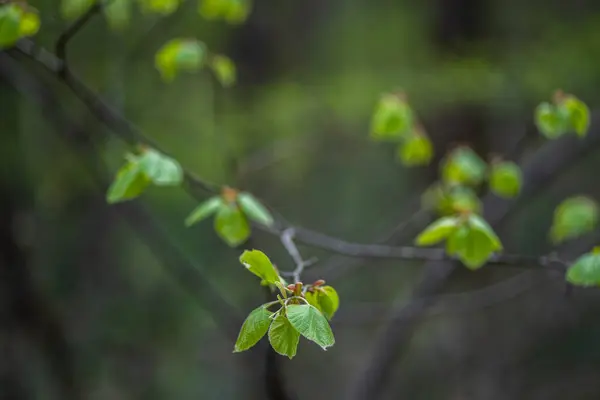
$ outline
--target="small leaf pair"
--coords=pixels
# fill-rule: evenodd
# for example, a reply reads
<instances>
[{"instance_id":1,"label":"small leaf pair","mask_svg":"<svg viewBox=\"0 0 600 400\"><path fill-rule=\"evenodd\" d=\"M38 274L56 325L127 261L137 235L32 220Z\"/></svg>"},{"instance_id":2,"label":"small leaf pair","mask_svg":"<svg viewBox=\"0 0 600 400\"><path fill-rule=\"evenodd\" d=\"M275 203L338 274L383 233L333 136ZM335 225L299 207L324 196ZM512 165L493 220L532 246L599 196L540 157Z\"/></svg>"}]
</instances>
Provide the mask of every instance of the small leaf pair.
<instances>
[{"instance_id":1,"label":"small leaf pair","mask_svg":"<svg viewBox=\"0 0 600 400\"><path fill-rule=\"evenodd\" d=\"M183 170L177 161L153 149L143 148L140 155L128 154L127 162L118 172L107 193L107 202L111 204L133 199L141 194L150 183L159 186L175 186L180 184L183 180Z\"/></svg>"},{"instance_id":2,"label":"small leaf pair","mask_svg":"<svg viewBox=\"0 0 600 400\"><path fill-rule=\"evenodd\" d=\"M170 82L174 80L179 71L192 72L198 72L203 66L205 61L207 50L205 44L194 39L187 39L177 38L169 41L156 53L155 60L155 65L162 77L166 82Z\"/></svg>"},{"instance_id":3,"label":"small leaf pair","mask_svg":"<svg viewBox=\"0 0 600 400\"><path fill-rule=\"evenodd\" d=\"M267 226L271 226L274 221L269 211L253 196L249 193L245 192L238 193L236 190L225 187L222 194L211 198L202 203L186 218L185 223L188 227L216 213L214 224L215 231L229 246L234 247L239 245L247 240L251 233L250 225L248 221L248 218Z\"/></svg>"},{"instance_id":4,"label":"small leaf pair","mask_svg":"<svg viewBox=\"0 0 600 400\"><path fill-rule=\"evenodd\" d=\"M501 197L508 198L512 198L518 195L521 190L523 178L521 169L516 163L508 161L500 161L496 162L492 162L489 178L490 189L495 193Z\"/></svg>"},{"instance_id":5,"label":"small leaf pair","mask_svg":"<svg viewBox=\"0 0 600 400\"><path fill-rule=\"evenodd\" d=\"M252 311L243 324L234 347L234 352L241 352L252 348L268 331L268 338L272 347L278 354L286 356L291 359L296 356L300 335L317 344L324 350L334 345L335 341L333 333L326 319L318 309L309 304L284 304L276 313L270 312L265 305L259 307Z\"/></svg>"},{"instance_id":6,"label":"small leaf pair","mask_svg":"<svg viewBox=\"0 0 600 400\"><path fill-rule=\"evenodd\" d=\"M538 129L547 139L555 139L569 132L574 132L580 137L585 137L589 128L590 120L590 114L589 109L586 104L574 96L558 91L554 94L553 104L546 102L541 103L535 110L535 122Z\"/></svg>"},{"instance_id":7,"label":"small leaf pair","mask_svg":"<svg viewBox=\"0 0 600 400\"><path fill-rule=\"evenodd\" d=\"M555 209L552 226L550 232L550 238L555 243L559 243L582 235L594 229L598 222L599 216L599 209L598 205L593 199L583 196L575 196L565 200Z\"/></svg>"},{"instance_id":8,"label":"small leaf pair","mask_svg":"<svg viewBox=\"0 0 600 400\"><path fill-rule=\"evenodd\" d=\"M402 143L398 146L397 155L398 157L403 164L410 167L415 166L421 166L429 164L434 154L433 144L422 129L418 128L413 130L402 138Z\"/></svg>"},{"instance_id":9,"label":"small leaf pair","mask_svg":"<svg viewBox=\"0 0 600 400\"><path fill-rule=\"evenodd\" d=\"M0 5L0 49L12 47L20 38L32 36L38 32L40 25L40 19L38 14L25 4L8 4Z\"/></svg>"},{"instance_id":10,"label":"small leaf pair","mask_svg":"<svg viewBox=\"0 0 600 400\"><path fill-rule=\"evenodd\" d=\"M455 256L469 269L477 269L483 266L495 252L502 250L502 245L499 239L489 224L482 218L475 214L468 214L459 216L443 217L428 226L416 239L416 244L420 246L428 246L446 240L446 253L450 256Z\"/></svg>"}]
</instances>

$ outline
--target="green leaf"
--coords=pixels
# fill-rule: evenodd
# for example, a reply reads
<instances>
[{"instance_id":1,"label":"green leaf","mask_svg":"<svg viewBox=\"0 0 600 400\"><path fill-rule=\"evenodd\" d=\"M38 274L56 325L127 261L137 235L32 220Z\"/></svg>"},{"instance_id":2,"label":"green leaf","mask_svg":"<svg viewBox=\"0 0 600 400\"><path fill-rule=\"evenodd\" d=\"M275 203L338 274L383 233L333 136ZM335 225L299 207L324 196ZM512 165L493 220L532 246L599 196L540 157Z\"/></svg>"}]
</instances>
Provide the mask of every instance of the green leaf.
<instances>
[{"instance_id":1,"label":"green leaf","mask_svg":"<svg viewBox=\"0 0 600 400\"><path fill-rule=\"evenodd\" d=\"M179 71L195 72L199 70L203 65L206 52L205 45L197 40L187 39L173 39L165 44L157 53L155 57L155 65L164 80L168 82L172 81Z\"/></svg>"},{"instance_id":2,"label":"green leaf","mask_svg":"<svg viewBox=\"0 0 600 400\"><path fill-rule=\"evenodd\" d=\"M219 19L221 18L230 23L237 24L244 22L247 18L251 10L251 0L200 0L198 11L202 17L210 20Z\"/></svg>"},{"instance_id":3,"label":"green leaf","mask_svg":"<svg viewBox=\"0 0 600 400\"><path fill-rule=\"evenodd\" d=\"M458 226L460 221L458 217L443 217L430 224L415 240L415 244L419 246L426 246L435 244L447 238Z\"/></svg>"},{"instance_id":4,"label":"green leaf","mask_svg":"<svg viewBox=\"0 0 600 400\"><path fill-rule=\"evenodd\" d=\"M564 101L561 106L565 108L567 113L568 113L572 129L576 132L578 136L585 137L587 133L590 123L590 113L589 109L585 103L573 96L568 96Z\"/></svg>"},{"instance_id":5,"label":"green leaf","mask_svg":"<svg viewBox=\"0 0 600 400\"><path fill-rule=\"evenodd\" d=\"M433 145L427 136L421 133L413 133L405 139L405 140L398 148L398 157L405 166L420 166L429 164L433 156Z\"/></svg>"},{"instance_id":6,"label":"green leaf","mask_svg":"<svg viewBox=\"0 0 600 400\"><path fill-rule=\"evenodd\" d=\"M463 224L449 235L446 245L446 251L448 255L457 256L465 266L472 270L477 269L483 266L494 252L502 249L501 242L492 229L483 219L476 215L471 215L468 220L468 224Z\"/></svg>"},{"instance_id":7,"label":"green leaf","mask_svg":"<svg viewBox=\"0 0 600 400\"><path fill-rule=\"evenodd\" d=\"M301 335L317 344L324 350L334 345L335 341L334 337L328 322L324 315L315 307L309 304L297 305L293 304L286 307L287 318L291 324Z\"/></svg>"},{"instance_id":8,"label":"green leaf","mask_svg":"<svg viewBox=\"0 0 600 400\"><path fill-rule=\"evenodd\" d=\"M489 240L494 250L501 250L503 246L502 245L500 240L496 234L491 226L479 215L471 214L469 217L469 223L472 229L476 230L484 234Z\"/></svg>"},{"instance_id":9,"label":"green leaf","mask_svg":"<svg viewBox=\"0 0 600 400\"><path fill-rule=\"evenodd\" d=\"M210 66L217 78L223 86L228 87L232 86L236 80L236 71L235 66L231 59L225 56L221 55L215 55L211 57Z\"/></svg>"},{"instance_id":10,"label":"green leaf","mask_svg":"<svg viewBox=\"0 0 600 400\"><path fill-rule=\"evenodd\" d=\"M19 6L12 4L0 6L0 49L13 46L21 36L21 16L22 12Z\"/></svg>"},{"instance_id":11,"label":"green leaf","mask_svg":"<svg viewBox=\"0 0 600 400\"><path fill-rule=\"evenodd\" d=\"M244 322L239 333L234 349L234 352L241 352L249 349L258 343L260 340L267 332L271 323L271 316L273 313L269 311L264 307L260 306L252 311L248 316Z\"/></svg>"},{"instance_id":12,"label":"green leaf","mask_svg":"<svg viewBox=\"0 0 600 400\"><path fill-rule=\"evenodd\" d=\"M40 18L38 14L34 12L24 12L21 17L19 29L19 35L22 37L29 37L35 35L39 30L41 22L40 23Z\"/></svg>"},{"instance_id":13,"label":"green leaf","mask_svg":"<svg viewBox=\"0 0 600 400\"><path fill-rule=\"evenodd\" d=\"M270 326L268 333L269 341L274 351L291 359L296 355L297 348L299 341L300 333L294 328L286 317L280 314L278 314L274 319Z\"/></svg>"},{"instance_id":14,"label":"green leaf","mask_svg":"<svg viewBox=\"0 0 600 400\"><path fill-rule=\"evenodd\" d=\"M413 126L413 112L407 103L398 96L390 94L385 94L379 101L375 109L371 122L371 129L370 136L375 140L389 140L396 141L402 138L402 136L411 130Z\"/></svg>"},{"instance_id":15,"label":"green leaf","mask_svg":"<svg viewBox=\"0 0 600 400\"><path fill-rule=\"evenodd\" d=\"M502 197L509 198L517 196L520 192L522 184L522 179L523 179L521 170L518 165L513 162L501 162L492 164L490 176L490 187L492 191Z\"/></svg>"},{"instance_id":16,"label":"green leaf","mask_svg":"<svg viewBox=\"0 0 600 400\"><path fill-rule=\"evenodd\" d=\"M185 225L189 227L190 226L212 215L224 204L223 199L219 196L215 196L203 202L192 211L185 221Z\"/></svg>"},{"instance_id":17,"label":"green leaf","mask_svg":"<svg viewBox=\"0 0 600 400\"><path fill-rule=\"evenodd\" d=\"M426 190L422 197L422 204L424 208L436 210L439 215L443 216L454 215L458 212L463 212L480 213L482 208L481 200L477 196L475 192L472 188L463 186L453 186L447 187L440 183L436 183Z\"/></svg>"},{"instance_id":18,"label":"green leaf","mask_svg":"<svg viewBox=\"0 0 600 400\"><path fill-rule=\"evenodd\" d=\"M104 6L104 12L107 19L109 25L112 30L118 31L123 30L129 23L131 18L132 0L111 0Z\"/></svg>"},{"instance_id":19,"label":"green leaf","mask_svg":"<svg viewBox=\"0 0 600 400\"><path fill-rule=\"evenodd\" d=\"M487 166L485 162L469 147L462 146L453 150L442 163L442 178L445 183L451 185L478 185L484 180Z\"/></svg>"},{"instance_id":20,"label":"green leaf","mask_svg":"<svg viewBox=\"0 0 600 400\"><path fill-rule=\"evenodd\" d=\"M230 246L235 247L246 241L250 237L251 230L245 215L235 204L224 204L218 209L214 225L216 233Z\"/></svg>"},{"instance_id":21,"label":"green leaf","mask_svg":"<svg viewBox=\"0 0 600 400\"><path fill-rule=\"evenodd\" d=\"M550 234L551 240L555 243L559 243L569 239L573 239L594 229L598 222L599 212L597 203L593 199L583 196L576 196L564 200L555 210Z\"/></svg>"},{"instance_id":22,"label":"green leaf","mask_svg":"<svg viewBox=\"0 0 600 400\"><path fill-rule=\"evenodd\" d=\"M556 107L546 102L542 102L535 110L535 122L538 129L547 139L555 139L566 133L568 125L568 117L564 113L560 113L556 108Z\"/></svg>"},{"instance_id":23,"label":"green leaf","mask_svg":"<svg viewBox=\"0 0 600 400\"><path fill-rule=\"evenodd\" d=\"M336 291L333 287L329 286L324 286L317 288L312 292L307 292L305 296L306 300L324 314L327 319L331 320L339 307L339 297Z\"/></svg>"},{"instance_id":24,"label":"green leaf","mask_svg":"<svg viewBox=\"0 0 600 400\"><path fill-rule=\"evenodd\" d=\"M95 0L62 0L61 5L61 13L64 18L70 20L78 18L82 15L94 4Z\"/></svg>"},{"instance_id":25,"label":"green leaf","mask_svg":"<svg viewBox=\"0 0 600 400\"><path fill-rule=\"evenodd\" d=\"M141 169L139 163L135 161L126 164L119 170L114 180L110 186L107 193L107 202L111 204L128 200L135 198L140 195L150 182Z\"/></svg>"},{"instance_id":26,"label":"green leaf","mask_svg":"<svg viewBox=\"0 0 600 400\"><path fill-rule=\"evenodd\" d=\"M251 272L263 280L264 280L270 284L273 284L281 280L278 273L269 258L260 250L245 250L240 257L240 262Z\"/></svg>"},{"instance_id":27,"label":"green leaf","mask_svg":"<svg viewBox=\"0 0 600 400\"><path fill-rule=\"evenodd\" d=\"M245 192L240 192L237 197L237 200L241 208L248 217L262 224L267 226L271 226L274 222L273 218L268 210L253 196L249 193Z\"/></svg>"},{"instance_id":28,"label":"green leaf","mask_svg":"<svg viewBox=\"0 0 600 400\"><path fill-rule=\"evenodd\" d=\"M163 15L167 15L171 14L176 11L180 4L181 0L138 0L140 4L141 8L144 13L154 13Z\"/></svg>"},{"instance_id":29,"label":"green leaf","mask_svg":"<svg viewBox=\"0 0 600 400\"><path fill-rule=\"evenodd\" d=\"M583 286L600 286L600 248L595 248L593 252L585 254L578 258L573 265L568 268L566 275L566 280L574 285Z\"/></svg>"},{"instance_id":30,"label":"green leaf","mask_svg":"<svg viewBox=\"0 0 600 400\"><path fill-rule=\"evenodd\" d=\"M158 186L172 186L181 184L183 180L183 169L177 161L152 149L146 149L139 158L140 167L151 181Z\"/></svg>"}]
</instances>

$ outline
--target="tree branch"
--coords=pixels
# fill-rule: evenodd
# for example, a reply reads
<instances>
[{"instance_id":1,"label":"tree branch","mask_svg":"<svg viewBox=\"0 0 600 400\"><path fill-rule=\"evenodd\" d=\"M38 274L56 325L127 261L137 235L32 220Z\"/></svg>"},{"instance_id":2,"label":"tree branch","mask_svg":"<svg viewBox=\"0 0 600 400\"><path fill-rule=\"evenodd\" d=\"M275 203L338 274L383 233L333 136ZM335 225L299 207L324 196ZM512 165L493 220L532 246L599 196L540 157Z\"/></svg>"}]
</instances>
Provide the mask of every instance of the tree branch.
<instances>
[{"instance_id":1,"label":"tree branch","mask_svg":"<svg viewBox=\"0 0 600 400\"><path fill-rule=\"evenodd\" d=\"M118 136L130 145L143 144L168 155L158 144L145 136L141 130L91 90L67 68L60 67L65 64L55 56L42 48L36 47L33 42L27 39L23 39L17 43L17 49L22 53L42 66L48 71L57 76L84 104L97 119L110 128ZM305 228L291 225L279 217L271 228L254 222L252 227L281 237L284 231L293 228L295 240L307 245L351 257L400 259L412 261L451 261L455 258L447 256L443 249L435 248L421 248L405 246L398 247L372 244L365 244L353 243L312 230ZM520 268L536 268L540 266L550 268L557 268L555 260L547 256L538 257L506 254L499 254L489 260L488 265L505 266ZM185 186L189 194L199 200L203 198L202 193L219 194L221 190L220 186L201 179L188 170L184 168L184 178ZM507 203L501 200L499 207Z\"/></svg>"}]
</instances>

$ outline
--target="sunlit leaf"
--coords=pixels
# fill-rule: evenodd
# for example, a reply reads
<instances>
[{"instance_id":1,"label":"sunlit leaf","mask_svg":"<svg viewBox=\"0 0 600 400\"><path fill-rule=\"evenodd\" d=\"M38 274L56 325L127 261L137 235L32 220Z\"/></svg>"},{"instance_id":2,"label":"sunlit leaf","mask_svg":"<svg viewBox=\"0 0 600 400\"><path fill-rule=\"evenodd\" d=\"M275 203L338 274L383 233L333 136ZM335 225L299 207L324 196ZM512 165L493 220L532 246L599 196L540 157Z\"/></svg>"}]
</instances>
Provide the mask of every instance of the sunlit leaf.
<instances>
[{"instance_id":1,"label":"sunlit leaf","mask_svg":"<svg viewBox=\"0 0 600 400\"><path fill-rule=\"evenodd\" d=\"M412 133L406 137L402 144L399 145L398 150L398 156L402 163L407 166L420 166L429 164L433 156L433 145L427 136L422 133Z\"/></svg>"},{"instance_id":2,"label":"sunlit leaf","mask_svg":"<svg viewBox=\"0 0 600 400\"><path fill-rule=\"evenodd\" d=\"M167 15L171 14L176 11L180 4L181 0L137 0L140 4L141 8L144 13L154 13L163 15Z\"/></svg>"},{"instance_id":3,"label":"sunlit leaf","mask_svg":"<svg viewBox=\"0 0 600 400\"><path fill-rule=\"evenodd\" d=\"M569 96L563 101L562 105L567 111L571 124L572 129L581 137L586 136L589 126L590 122L590 113L589 109L585 103L573 96Z\"/></svg>"},{"instance_id":4,"label":"sunlit leaf","mask_svg":"<svg viewBox=\"0 0 600 400\"><path fill-rule=\"evenodd\" d=\"M291 359L296 355L297 348L299 341L300 334L291 324L285 316L279 314L274 319L269 328L268 335L269 341L274 351Z\"/></svg>"},{"instance_id":5,"label":"sunlit leaf","mask_svg":"<svg viewBox=\"0 0 600 400\"><path fill-rule=\"evenodd\" d=\"M222 19L233 24L238 24L244 22L247 18L251 10L252 4L251 0L200 0L198 10L201 16L209 20Z\"/></svg>"},{"instance_id":6,"label":"sunlit leaf","mask_svg":"<svg viewBox=\"0 0 600 400\"><path fill-rule=\"evenodd\" d=\"M415 240L415 243L420 246L426 246L435 244L447 238L458 226L460 222L459 217L442 217L428 226Z\"/></svg>"},{"instance_id":7,"label":"sunlit leaf","mask_svg":"<svg viewBox=\"0 0 600 400\"><path fill-rule=\"evenodd\" d=\"M445 183L452 185L478 185L484 180L487 166L485 162L471 149L465 146L461 146L453 150L445 159L442 164L442 176Z\"/></svg>"},{"instance_id":8,"label":"sunlit leaf","mask_svg":"<svg viewBox=\"0 0 600 400\"><path fill-rule=\"evenodd\" d=\"M21 24L22 12L19 6L12 4L0 6L0 49L9 47L15 44L17 40L21 38Z\"/></svg>"},{"instance_id":9,"label":"sunlit leaf","mask_svg":"<svg viewBox=\"0 0 600 400\"><path fill-rule=\"evenodd\" d=\"M140 167L151 181L158 186L166 186L179 185L183 180L183 170L179 163L172 158L158 152L152 149L146 149L139 158Z\"/></svg>"},{"instance_id":10,"label":"sunlit leaf","mask_svg":"<svg viewBox=\"0 0 600 400\"><path fill-rule=\"evenodd\" d=\"M242 192L237 195L237 200L241 208L248 217L262 224L267 226L271 226L274 222L273 218L268 210L253 196L249 193L245 192Z\"/></svg>"},{"instance_id":11,"label":"sunlit leaf","mask_svg":"<svg viewBox=\"0 0 600 400\"><path fill-rule=\"evenodd\" d=\"M21 37L27 37L35 35L38 31L40 27L41 21L40 23L40 18L38 14L34 12L24 12L21 17L19 29L19 33Z\"/></svg>"},{"instance_id":12,"label":"sunlit leaf","mask_svg":"<svg viewBox=\"0 0 600 400\"><path fill-rule=\"evenodd\" d=\"M107 191L107 202L111 204L128 200L135 198L140 195L149 184L150 181L143 172L139 164L135 161L130 161L119 170L114 180Z\"/></svg>"},{"instance_id":13,"label":"sunlit leaf","mask_svg":"<svg viewBox=\"0 0 600 400\"><path fill-rule=\"evenodd\" d=\"M472 229L476 230L484 234L489 240L494 250L501 250L502 246L501 242L499 238L496 234L491 226L480 216L475 214L470 214L468 220L468 221Z\"/></svg>"},{"instance_id":14,"label":"sunlit leaf","mask_svg":"<svg viewBox=\"0 0 600 400\"><path fill-rule=\"evenodd\" d=\"M574 285L583 286L600 286L600 247L596 247L591 253L584 254L575 261L568 269L566 275L566 280Z\"/></svg>"},{"instance_id":15,"label":"sunlit leaf","mask_svg":"<svg viewBox=\"0 0 600 400\"><path fill-rule=\"evenodd\" d=\"M165 44L157 53L155 57L155 65L164 80L168 82L174 79L179 71L195 72L201 69L203 65L206 53L205 45L197 40L187 39L173 39Z\"/></svg>"},{"instance_id":16,"label":"sunlit leaf","mask_svg":"<svg viewBox=\"0 0 600 400\"><path fill-rule=\"evenodd\" d=\"M318 309L311 305L307 304L301 305L289 305L286 309L288 319L291 324L301 335L317 344L324 350L334 345L335 341L333 333L326 318Z\"/></svg>"},{"instance_id":17,"label":"sunlit leaf","mask_svg":"<svg viewBox=\"0 0 600 400\"><path fill-rule=\"evenodd\" d=\"M597 203L593 199L583 196L575 196L565 200L555 209L552 227L551 226L550 236L553 242L558 243L577 237L593 230L598 223L599 211Z\"/></svg>"},{"instance_id":18,"label":"sunlit leaf","mask_svg":"<svg viewBox=\"0 0 600 400\"><path fill-rule=\"evenodd\" d=\"M220 207L224 205L223 200L220 196L214 196L203 202L195 208L185 220L185 225L189 227L190 226L214 214Z\"/></svg>"},{"instance_id":19,"label":"sunlit leaf","mask_svg":"<svg viewBox=\"0 0 600 400\"><path fill-rule=\"evenodd\" d=\"M242 326L235 344L234 352L241 352L249 349L258 343L260 340L267 332L271 323L271 318L272 313L262 306L260 306L252 311L245 320Z\"/></svg>"},{"instance_id":20,"label":"sunlit leaf","mask_svg":"<svg viewBox=\"0 0 600 400\"><path fill-rule=\"evenodd\" d=\"M221 55L213 55L210 60L209 64L214 73L223 86L227 87L231 86L235 83L236 77L236 71L235 66L231 59L225 56Z\"/></svg>"},{"instance_id":21,"label":"sunlit leaf","mask_svg":"<svg viewBox=\"0 0 600 400\"><path fill-rule=\"evenodd\" d=\"M475 192L472 188L458 185L454 185L448 186L440 183L436 183L426 190L422 196L422 204L424 208L435 210L441 216L454 215L461 212L481 213L482 208L481 201Z\"/></svg>"},{"instance_id":22,"label":"sunlit leaf","mask_svg":"<svg viewBox=\"0 0 600 400\"><path fill-rule=\"evenodd\" d=\"M215 220L214 226L217 233L229 246L234 247L239 245L246 241L249 237L251 232L247 219L244 213L240 210L238 206L234 204L224 204L218 209Z\"/></svg>"},{"instance_id":23,"label":"sunlit leaf","mask_svg":"<svg viewBox=\"0 0 600 400\"><path fill-rule=\"evenodd\" d=\"M371 137L376 140L388 140L397 141L412 129L414 116L410 106L402 99L398 95L387 94L381 97L377 104L372 117L370 133Z\"/></svg>"},{"instance_id":24,"label":"sunlit leaf","mask_svg":"<svg viewBox=\"0 0 600 400\"><path fill-rule=\"evenodd\" d=\"M561 136L566 132L568 125L568 116L558 111L554 105L544 102L537 107L535 111L535 122L538 129L547 139L555 139Z\"/></svg>"},{"instance_id":25,"label":"sunlit leaf","mask_svg":"<svg viewBox=\"0 0 600 400\"><path fill-rule=\"evenodd\" d=\"M490 175L490 187L492 191L502 197L511 198L517 196L521 190L522 182L522 172L518 165L513 162L501 162L492 164Z\"/></svg>"},{"instance_id":26,"label":"sunlit leaf","mask_svg":"<svg viewBox=\"0 0 600 400\"><path fill-rule=\"evenodd\" d=\"M306 300L312 305L318 309L323 313L327 319L331 320L339 307L339 297L336 291L333 287L329 286L323 286L318 288L311 292L307 292L305 296Z\"/></svg>"},{"instance_id":27,"label":"sunlit leaf","mask_svg":"<svg viewBox=\"0 0 600 400\"><path fill-rule=\"evenodd\" d=\"M251 272L263 280L270 284L281 281L281 279L275 268L269 258L260 250L246 250L240 257L240 262Z\"/></svg>"},{"instance_id":28,"label":"sunlit leaf","mask_svg":"<svg viewBox=\"0 0 600 400\"><path fill-rule=\"evenodd\" d=\"M502 245L499 239L487 222L477 215L471 214L466 223L462 224L449 235L446 244L446 251L448 255L455 256L469 269L477 269L483 266L495 252L502 250Z\"/></svg>"}]
</instances>

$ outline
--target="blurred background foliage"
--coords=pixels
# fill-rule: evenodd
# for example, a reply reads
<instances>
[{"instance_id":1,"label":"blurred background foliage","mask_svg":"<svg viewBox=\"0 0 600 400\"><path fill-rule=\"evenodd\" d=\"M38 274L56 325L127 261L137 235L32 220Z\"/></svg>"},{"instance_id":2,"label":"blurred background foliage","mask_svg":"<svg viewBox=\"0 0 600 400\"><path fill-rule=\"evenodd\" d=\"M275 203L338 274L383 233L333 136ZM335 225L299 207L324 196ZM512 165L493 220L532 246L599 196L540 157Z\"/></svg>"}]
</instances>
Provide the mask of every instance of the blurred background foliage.
<instances>
[{"instance_id":1,"label":"blurred background foliage","mask_svg":"<svg viewBox=\"0 0 600 400\"><path fill-rule=\"evenodd\" d=\"M600 3L589 0L566 1L464 0L386 1L378 0L278 1L256 0L247 23L238 26L199 18L196 1L187 0L170 17L135 14L123 32L111 31L103 18L94 18L70 44L69 57L73 71L188 168L208 180L251 191L291 222L353 241L371 242L417 212L421 192L437 178L439 158L455 143L468 142L485 158L496 152L521 162L544 142L532 127L533 108L559 88L579 96L594 110L599 101L600 69ZM3 339L1 398L65 399L65 386L85 399L234 399L265 398L253 367L261 369L261 353L253 353L248 363L232 352L234 342L220 333L209 313L178 286L133 230L110 208L83 166L94 154L75 154L56 134L37 106L4 83L2 87L2 199L5 260L27 270L36 297L63 332L74 367L63 386L56 364L44 328L25 329L6 312ZM498 304L471 312L436 313L419 327L408 353L397 364L385 398L438 399L597 399L600 394L600 322L595 292L564 299L561 283L541 277L532 290ZM297 398L340 398L369 351L369 343L391 307L406 300L421 271L419 262L371 261L341 273L319 268L329 260L324 252L301 247L306 258L317 256L321 262L309 273L337 287L343 303L332 325L338 342L327 353L302 341L296 360L278 363ZM230 249L217 238L209 221L185 230L183 220L195 204L181 189L151 188L141 199L184 251L244 315L264 300L257 281L237 261L242 249ZM549 250L547 235L554 207L567 195L580 193L599 198L596 171L600 162L598 150L561 174L552 186L520 207L500 232L509 251L536 254ZM394 147L368 141L369 118L381 93L403 88L433 141L437 155L430 167L407 169L395 159ZM222 88L209 71L183 75L166 85L153 65L155 52L172 37L195 37L205 42L210 50L233 58L240 82L232 88ZM127 148L115 138L60 85L54 86L62 101L56 108L101 137L102 156L114 175ZM65 26L55 0L29 1L42 12L42 28L35 40L50 49ZM449 292L476 289L513 276L514 270L486 270L476 274L460 273L450 281ZM258 233L247 246L263 249L282 270L294 268L278 239ZM4 272L0 293L12 293L10 275ZM27 70L51 82L46 74L28 65ZM416 234L423 224L404 228ZM524 149L515 155L516 142Z\"/></svg>"}]
</instances>

